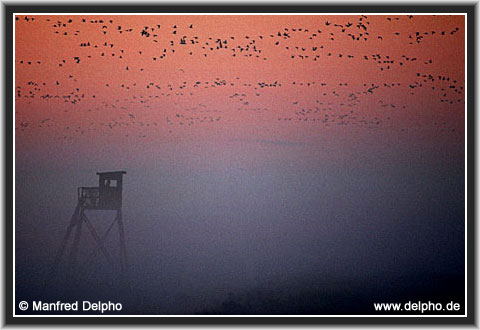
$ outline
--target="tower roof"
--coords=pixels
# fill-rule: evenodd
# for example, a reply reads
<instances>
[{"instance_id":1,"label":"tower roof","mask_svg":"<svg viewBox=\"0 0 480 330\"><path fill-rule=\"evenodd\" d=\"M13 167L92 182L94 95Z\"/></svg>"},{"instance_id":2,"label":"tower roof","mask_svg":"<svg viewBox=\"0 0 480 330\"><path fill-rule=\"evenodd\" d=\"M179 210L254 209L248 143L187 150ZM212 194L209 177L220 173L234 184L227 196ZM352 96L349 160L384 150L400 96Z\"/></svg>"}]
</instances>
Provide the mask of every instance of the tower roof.
<instances>
[{"instance_id":1,"label":"tower roof","mask_svg":"<svg viewBox=\"0 0 480 330\"><path fill-rule=\"evenodd\" d=\"M110 172L98 172L95 174L100 175L122 175L128 173L125 171L112 171Z\"/></svg>"}]
</instances>

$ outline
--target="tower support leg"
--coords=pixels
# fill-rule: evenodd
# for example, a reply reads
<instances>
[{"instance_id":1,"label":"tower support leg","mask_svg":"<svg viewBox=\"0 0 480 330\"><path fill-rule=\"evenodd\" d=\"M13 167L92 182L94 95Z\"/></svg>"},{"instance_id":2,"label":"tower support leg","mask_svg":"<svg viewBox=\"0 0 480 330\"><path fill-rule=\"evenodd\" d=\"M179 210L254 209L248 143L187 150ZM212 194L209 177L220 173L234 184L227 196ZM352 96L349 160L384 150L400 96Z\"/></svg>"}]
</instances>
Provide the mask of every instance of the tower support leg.
<instances>
[{"instance_id":1,"label":"tower support leg","mask_svg":"<svg viewBox=\"0 0 480 330\"><path fill-rule=\"evenodd\" d=\"M77 225L72 246L70 253L69 260L68 270L67 271L68 277L74 284L75 280L76 274L75 275L77 261L78 251L81 234L82 225L84 220L84 209L80 208Z\"/></svg>"},{"instance_id":2,"label":"tower support leg","mask_svg":"<svg viewBox=\"0 0 480 330\"><path fill-rule=\"evenodd\" d=\"M58 268L59 265L65 251L65 249L73 229L78 223L80 219L79 214L80 216L81 205L78 203L72 216L68 227L60 246L57 251L52 267L47 279L44 284L45 288L48 285L55 279Z\"/></svg>"},{"instance_id":3,"label":"tower support leg","mask_svg":"<svg viewBox=\"0 0 480 330\"><path fill-rule=\"evenodd\" d=\"M118 209L116 217L119 231L120 247L120 256L121 278L121 282L126 285L128 284L127 263L126 248L124 230L122 215L122 213L121 209Z\"/></svg>"}]
</instances>

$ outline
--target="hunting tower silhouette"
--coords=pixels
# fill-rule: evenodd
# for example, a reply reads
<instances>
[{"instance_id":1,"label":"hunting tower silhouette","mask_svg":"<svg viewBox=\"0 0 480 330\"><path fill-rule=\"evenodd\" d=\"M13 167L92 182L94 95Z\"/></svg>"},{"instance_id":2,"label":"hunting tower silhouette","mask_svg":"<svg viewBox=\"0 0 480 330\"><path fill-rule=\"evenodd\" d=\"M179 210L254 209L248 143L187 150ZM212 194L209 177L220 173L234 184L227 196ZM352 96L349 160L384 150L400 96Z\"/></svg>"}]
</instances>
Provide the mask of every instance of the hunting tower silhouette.
<instances>
[{"instance_id":1,"label":"hunting tower silhouette","mask_svg":"<svg viewBox=\"0 0 480 330\"><path fill-rule=\"evenodd\" d=\"M84 223L90 233L96 245L88 257L91 260L99 251L103 254L109 264L113 267L115 258L113 258L106 248L105 243L116 223L119 235L119 252L120 271L119 278L121 284L127 284L127 264L124 227L122 217L122 200L123 176L127 171L116 171L114 172L97 172L99 179L99 183L98 187L80 187L77 189L78 197L78 201L63 239L55 256L49 280L55 279L61 262L73 233L73 241L70 245L69 255L67 260L65 273L67 280L71 283L75 283L77 279L78 273L82 273L88 267L87 260L85 266L77 271L77 262L79 251L80 240L82 233L82 228ZM86 210L111 210L116 211L115 218L103 235L100 236L90 220L85 213Z\"/></svg>"}]
</instances>

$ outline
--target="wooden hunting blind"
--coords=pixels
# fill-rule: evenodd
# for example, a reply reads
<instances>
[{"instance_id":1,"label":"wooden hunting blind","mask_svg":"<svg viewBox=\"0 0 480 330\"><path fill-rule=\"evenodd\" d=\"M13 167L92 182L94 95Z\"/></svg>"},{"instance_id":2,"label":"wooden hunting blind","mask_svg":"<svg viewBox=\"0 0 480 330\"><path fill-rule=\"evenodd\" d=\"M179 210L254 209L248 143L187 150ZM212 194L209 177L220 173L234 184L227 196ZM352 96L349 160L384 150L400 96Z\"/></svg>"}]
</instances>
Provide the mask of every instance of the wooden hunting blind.
<instances>
[{"instance_id":1,"label":"wooden hunting blind","mask_svg":"<svg viewBox=\"0 0 480 330\"><path fill-rule=\"evenodd\" d=\"M121 208L122 204L123 175L127 173L124 171L118 171L114 172L97 172L99 179L99 183L98 187L78 187L78 198L79 202L86 209L113 210L117 210Z\"/></svg>"},{"instance_id":2,"label":"wooden hunting blind","mask_svg":"<svg viewBox=\"0 0 480 330\"><path fill-rule=\"evenodd\" d=\"M68 244L72 233L74 231L73 238L68 259L67 278L71 279L77 277L81 277L77 272L77 257L79 248L82 229L82 225L85 224L93 239L96 245L89 256L91 258L100 253L104 256L107 262L113 266L114 264L114 259L106 247L105 243L114 225L117 224L119 236L120 268L120 275L122 282L126 282L126 252L124 230L122 216L122 200L123 176L127 171L114 171L112 172L97 172L99 179L98 187L79 187L77 191L78 197L77 205L71 218L69 225L55 257L50 277L51 279L55 278L55 275ZM86 210L114 210L116 214L114 220L105 232L101 236L97 231L93 223L87 216ZM84 265L79 269L84 275L92 261L86 259Z\"/></svg>"}]
</instances>

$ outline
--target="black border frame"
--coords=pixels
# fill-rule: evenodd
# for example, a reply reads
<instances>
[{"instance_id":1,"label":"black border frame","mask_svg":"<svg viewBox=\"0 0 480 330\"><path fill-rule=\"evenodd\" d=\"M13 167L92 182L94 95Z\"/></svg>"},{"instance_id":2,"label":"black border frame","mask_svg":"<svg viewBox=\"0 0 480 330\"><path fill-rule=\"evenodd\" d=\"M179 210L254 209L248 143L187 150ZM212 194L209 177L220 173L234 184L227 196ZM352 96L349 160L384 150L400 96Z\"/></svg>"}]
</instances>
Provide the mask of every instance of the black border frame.
<instances>
[{"instance_id":1,"label":"black border frame","mask_svg":"<svg viewBox=\"0 0 480 330\"><path fill-rule=\"evenodd\" d=\"M234 5L221 4L145 5L105 4L91 5L67 4L57 5L15 4L13 5L2 3L4 11L4 45L5 53L3 66L5 71L4 82L5 89L4 112L4 153L5 164L3 176L4 182L5 223L4 267L5 273L3 287L5 306L2 311L6 325L72 325L76 324L131 325L161 324L166 325L313 325L321 324L369 325L474 325L476 320L475 245L475 233L476 229L475 218L477 211L475 204L475 186L476 179L475 164L475 120L476 98L475 94L476 82L476 33L475 29L476 17L476 4L459 2L459 5L428 4L410 5L401 5L397 2L391 4L359 5L282 4ZM13 289L13 238L11 234L13 229L13 166L13 100L12 96L13 86L13 14L16 12L35 14L43 12L56 13L76 12L93 13L149 13L156 14L182 12L187 13L305 13L305 12L322 14L335 13L386 13L390 12L401 13L465 13L467 17L467 79L468 93L466 101L467 109L466 115L467 125L467 170L468 182L466 182L467 202L466 216L467 220L467 276L468 290L466 294L467 302L466 317L427 317L423 316L403 317L392 316L366 317L294 317L261 317L257 316L241 317L165 317L160 315L156 317L137 316L133 317L79 317L75 316L55 317L13 317Z\"/></svg>"}]
</instances>

